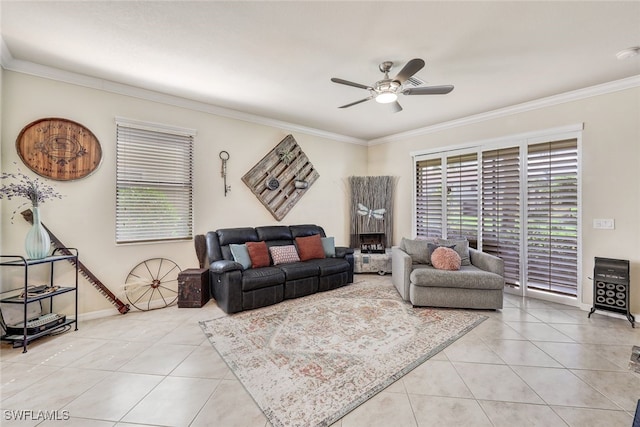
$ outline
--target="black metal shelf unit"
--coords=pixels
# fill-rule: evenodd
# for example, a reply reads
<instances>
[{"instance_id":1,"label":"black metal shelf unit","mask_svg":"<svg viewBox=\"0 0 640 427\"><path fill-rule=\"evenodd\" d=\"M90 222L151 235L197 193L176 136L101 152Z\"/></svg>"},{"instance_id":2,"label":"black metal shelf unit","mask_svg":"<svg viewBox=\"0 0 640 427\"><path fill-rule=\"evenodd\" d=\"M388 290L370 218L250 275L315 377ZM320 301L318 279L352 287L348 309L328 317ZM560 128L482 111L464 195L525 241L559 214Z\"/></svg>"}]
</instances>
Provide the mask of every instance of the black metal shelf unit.
<instances>
[{"instance_id":1,"label":"black metal shelf unit","mask_svg":"<svg viewBox=\"0 0 640 427\"><path fill-rule=\"evenodd\" d=\"M74 248L56 248L51 256L36 260L28 259L18 255L0 255L0 267L19 267L24 269L24 279L22 287L2 292L1 295L10 295L0 298L0 303L7 304L23 304L23 333L18 335L5 334L0 339L4 341L11 341L15 347L23 346L23 353L27 352L27 346L29 342L52 333L70 325L75 325L75 330L78 330L77 322L78 314L78 250ZM53 328L30 334L27 333L28 325L28 304L48 299L50 311L53 312L53 297L70 292L75 292L75 314L73 318L65 318L64 322L58 324ZM29 267L43 264L50 264L49 285L50 289L56 286L55 290L38 294L29 294ZM75 267L75 283L71 285L54 285L54 264L59 261L70 261ZM69 253L69 255L61 255L57 253Z\"/></svg>"}]
</instances>

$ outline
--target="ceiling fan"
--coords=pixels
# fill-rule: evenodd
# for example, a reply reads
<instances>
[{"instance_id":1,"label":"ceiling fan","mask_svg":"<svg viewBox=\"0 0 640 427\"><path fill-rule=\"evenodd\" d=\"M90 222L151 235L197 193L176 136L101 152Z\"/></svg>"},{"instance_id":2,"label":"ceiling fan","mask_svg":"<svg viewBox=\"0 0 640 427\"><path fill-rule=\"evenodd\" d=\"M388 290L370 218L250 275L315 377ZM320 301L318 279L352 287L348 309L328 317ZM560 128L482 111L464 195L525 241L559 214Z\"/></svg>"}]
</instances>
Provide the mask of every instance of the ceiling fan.
<instances>
[{"instance_id":1,"label":"ceiling fan","mask_svg":"<svg viewBox=\"0 0 640 427\"><path fill-rule=\"evenodd\" d=\"M382 62L379 66L379 70L384 74L384 78L376 82L373 86L369 86L353 82L338 78L331 78L332 82L346 85L368 90L371 95L365 98L339 107L340 108L347 108L369 100L374 99L379 103L390 104L394 112L401 112L402 108L397 100L398 94L409 95L421 95L446 94L450 92L454 89L454 85L447 85L423 87L404 87L405 82L425 66L424 60L417 58L409 61L394 78L389 78L389 72L393 66L393 62L389 61Z\"/></svg>"}]
</instances>

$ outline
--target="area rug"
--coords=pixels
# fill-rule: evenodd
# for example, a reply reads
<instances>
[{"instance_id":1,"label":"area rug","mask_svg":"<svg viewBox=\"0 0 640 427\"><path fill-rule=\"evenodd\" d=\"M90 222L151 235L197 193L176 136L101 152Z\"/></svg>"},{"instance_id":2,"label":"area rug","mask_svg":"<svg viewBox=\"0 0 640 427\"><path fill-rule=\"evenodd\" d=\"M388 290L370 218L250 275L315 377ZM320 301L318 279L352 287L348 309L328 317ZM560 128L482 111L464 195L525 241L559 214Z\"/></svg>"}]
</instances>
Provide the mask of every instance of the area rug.
<instances>
[{"instance_id":1,"label":"area rug","mask_svg":"<svg viewBox=\"0 0 640 427\"><path fill-rule=\"evenodd\" d=\"M487 318L474 312L458 310L415 308L402 300L388 278L380 279L374 277L337 289L283 302L275 305L199 323L209 340L258 405L274 427L294 426L323 427L330 425L472 329Z\"/></svg>"}]
</instances>

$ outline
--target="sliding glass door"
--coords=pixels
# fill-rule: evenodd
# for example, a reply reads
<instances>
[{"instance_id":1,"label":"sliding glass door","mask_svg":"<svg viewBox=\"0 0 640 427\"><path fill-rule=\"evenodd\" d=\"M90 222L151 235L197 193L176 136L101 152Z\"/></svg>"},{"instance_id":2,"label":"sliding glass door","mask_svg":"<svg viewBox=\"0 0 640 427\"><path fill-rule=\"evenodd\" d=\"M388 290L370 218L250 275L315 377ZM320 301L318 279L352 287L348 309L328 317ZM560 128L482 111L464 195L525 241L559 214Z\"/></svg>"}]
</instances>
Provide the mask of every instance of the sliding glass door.
<instances>
[{"instance_id":1,"label":"sliding glass door","mask_svg":"<svg viewBox=\"0 0 640 427\"><path fill-rule=\"evenodd\" d=\"M415 156L415 198L414 223L416 236L453 238L466 237L472 246L504 259L506 291L522 295L540 293L547 295L577 297L579 293L578 284L579 199L578 182L578 138L537 142L520 142L495 148L476 147L472 149Z\"/></svg>"}]
</instances>

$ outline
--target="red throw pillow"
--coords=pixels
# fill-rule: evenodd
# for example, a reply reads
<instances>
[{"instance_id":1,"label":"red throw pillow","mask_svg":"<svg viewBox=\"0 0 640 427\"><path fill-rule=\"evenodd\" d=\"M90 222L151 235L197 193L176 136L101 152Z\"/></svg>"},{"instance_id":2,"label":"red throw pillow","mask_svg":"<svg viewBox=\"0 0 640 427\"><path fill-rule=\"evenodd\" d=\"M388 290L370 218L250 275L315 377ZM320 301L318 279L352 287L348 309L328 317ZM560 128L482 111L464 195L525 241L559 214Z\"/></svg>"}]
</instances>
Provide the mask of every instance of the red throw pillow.
<instances>
[{"instance_id":1,"label":"red throw pillow","mask_svg":"<svg viewBox=\"0 0 640 427\"><path fill-rule=\"evenodd\" d=\"M263 241L259 242L247 242L246 245L252 265L252 268L266 267L270 265L270 261L268 249L266 243Z\"/></svg>"},{"instance_id":2,"label":"red throw pillow","mask_svg":"<svg viewBox=\"0 0 640 427\"><path fill-rule=\"evenodd\" d=\"M310 236L304 237L297 237L295 240L298 251L299 256L301 261L304 261L314 259L320 259L325 258L324 248L323 247L321 238L322 237L318 234Z\"/></svg>"},{"instance_id":3,"label":"red throw pillow","mask_svg":"<svg viewBox=\"0 0 640 427\"><path fill-rule=\"evenodd\" d=\"M455 250L446 247L440 246L434 250L431 256L431 262L434 268L441 270L459 270L461 265L461 258Z\"/></svg>"}]
</instances>

